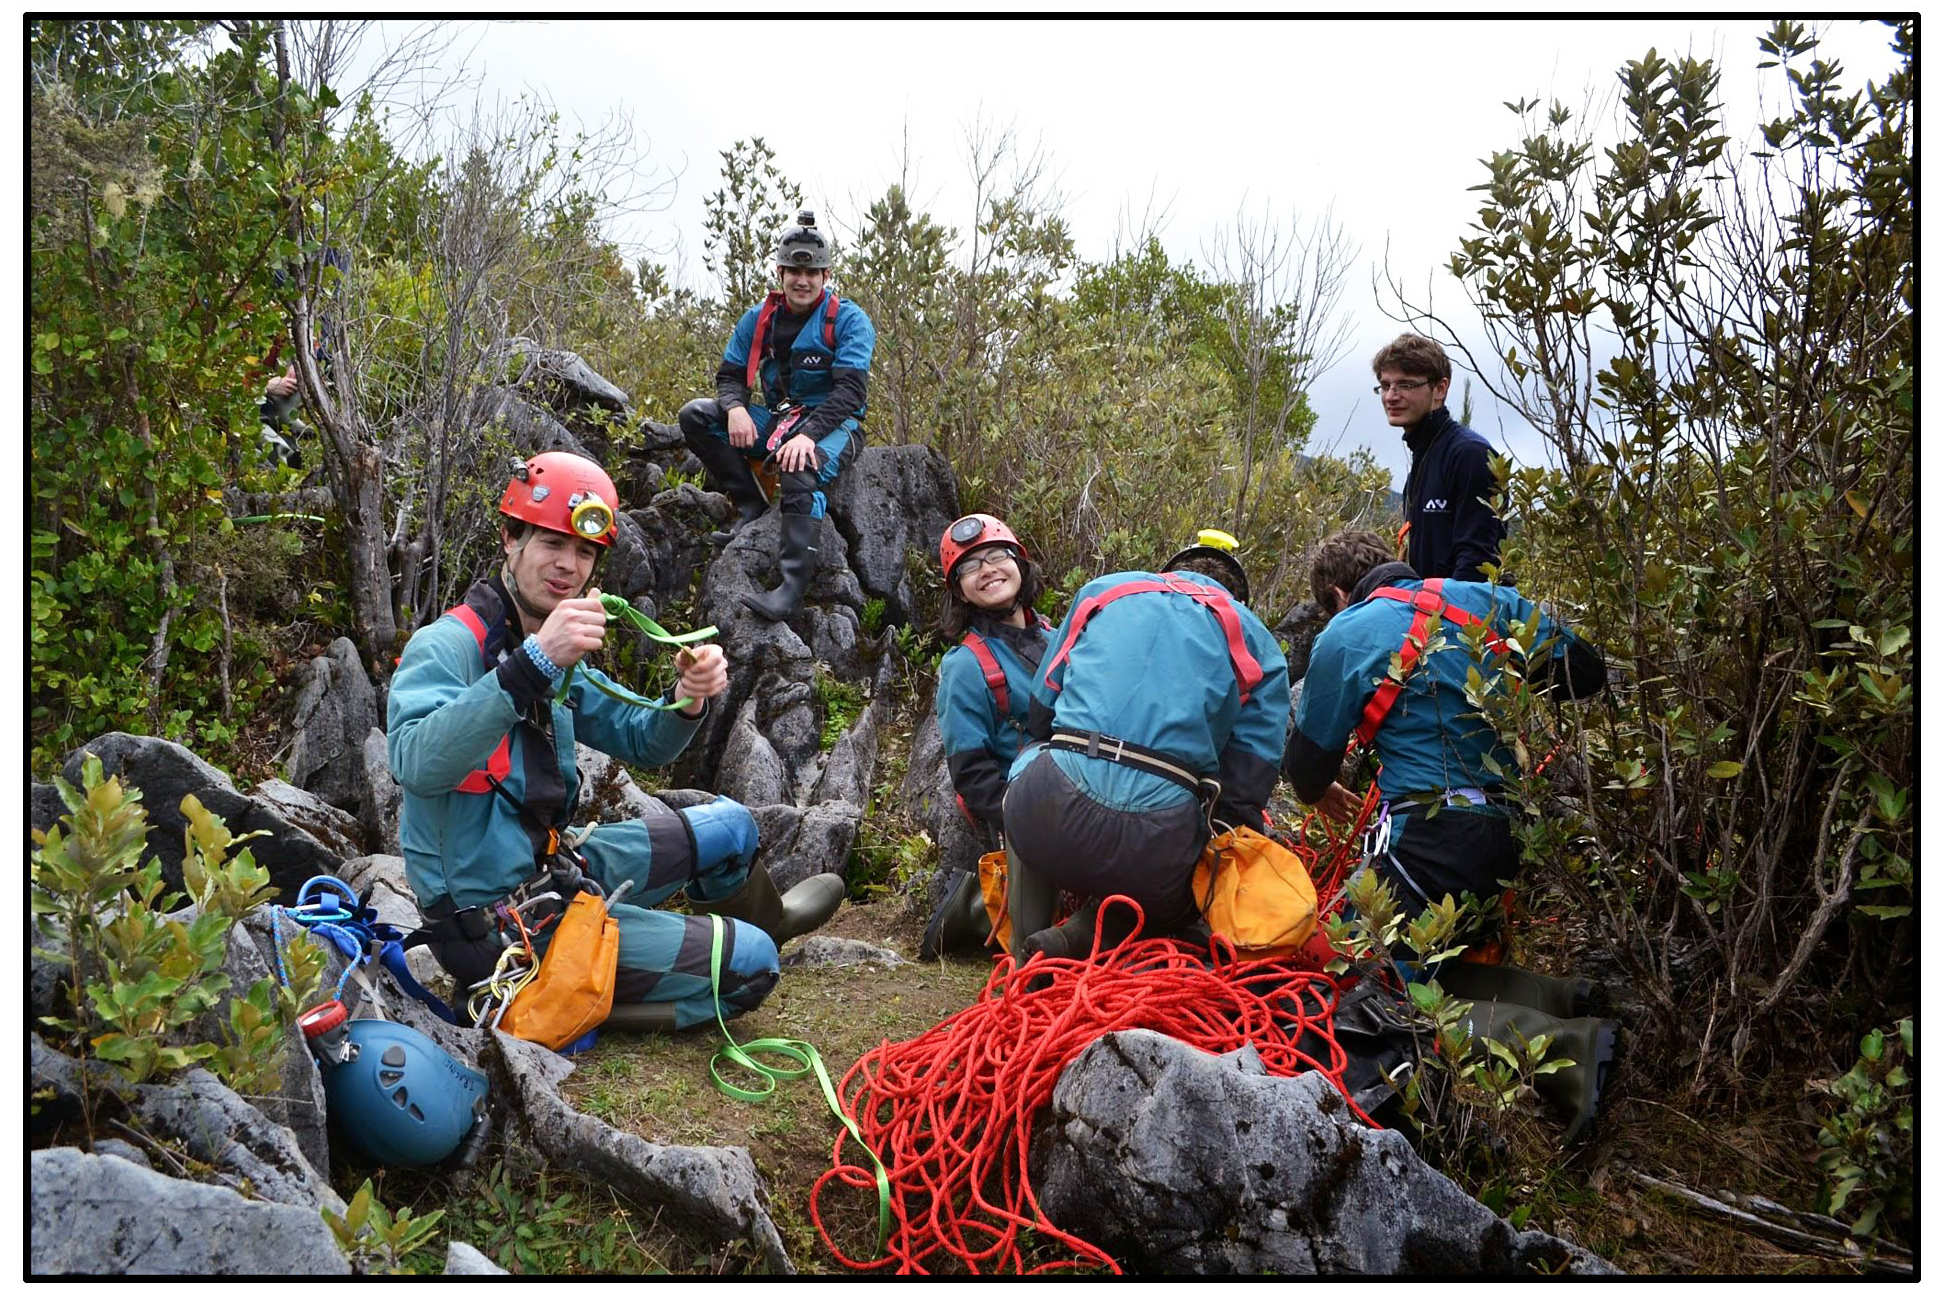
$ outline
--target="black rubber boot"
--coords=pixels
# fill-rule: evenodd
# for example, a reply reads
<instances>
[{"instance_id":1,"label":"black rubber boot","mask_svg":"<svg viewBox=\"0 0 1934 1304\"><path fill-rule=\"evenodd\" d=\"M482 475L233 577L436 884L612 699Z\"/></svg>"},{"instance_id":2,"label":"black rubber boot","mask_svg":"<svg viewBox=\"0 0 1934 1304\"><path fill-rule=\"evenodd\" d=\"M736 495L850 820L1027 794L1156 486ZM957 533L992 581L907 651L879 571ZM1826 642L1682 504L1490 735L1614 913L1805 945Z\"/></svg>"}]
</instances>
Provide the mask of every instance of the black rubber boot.
<instances>
[{"instance_id":1,"label":"black rubber boot","mask_svg":"<svg viewBox=\"0 0 1934 1304\"><path fill-rule=\"evenodd\" d=\"M1604 1013L1599 985L1588 979L1551 977L1506 965L1481 965L1451 959L1438 967L1434 976L1444 991L1465 1000L1497 1001L1526 1006L1563 1019Z\"/></svg>"},{"instance_id":2,"label":"black rubber boot","mask_svg":"<svg viewBox=\"0 0 1934 1304\"><path fill-rule=\"evenodd\" d=\"M1545 1062L1562 1057L1575 1063L1555 1073L1538 1075L1535 1080L1537 1092L1567 1124L1560 1143L1569 1146L1581 1139L1597 1117L1600 1101L1616 1056L1618 1024L1601 1018L1562 1019L1524 1005L1479 1001L1473 1003L1465 1021L1475 1037L1488 1037L1514 1049L1517 1037L1525 1041L1544 1033L1552 1038L1544 1053Z\"/></svg>"},{"instance_id":3,"label":"black rubber boot","mask_svg":"<svg viewBox=\"0 0 1934 1304\"><path fill-rule=\"evenodd\" d=\"M816 572L818 560L817 540L821 523L819 518L787 514L782 517L781 551L779 559L780 583L776 589L762 596L748 595L742 598L743 604L765 619L776 622L787 620L797 615Z\"/></svg>"},{"instance_id":4,"label":"black rubber boot","mask_svg":"<svg viewBox=\"0 0 1934 1304\"><path fill-rule=\"evenodd\" d=\"M978 873L970 870L961 873L936 906L924 932L917 956L922 962L933 962L943 954L980 950L989 936L992 926L985 907Z\"/></svg>"},{"instance_id":5,"label":"black rubber boot","mask_svg":"<svg viewBox=\"0 0 1934 1304\"><path fill-rule=\"evenodd\" d=\"M728 542L747 525L761 517L767 509L768 502L750 466L742 456L728 444L708 434L687 438L687 444L705 467L709 487L729 495L737 511L736 519L708 536L711 542L721 544Z\"/></svg>"},{"instance_id":6,"label":"black rubber boot","mask_svg":"<svg viewBox=\"0 0 1934 1304\"><path fill-rule=\"evenodd\" d=\"M1024 940L1022 962L1036 953L1055 958L1086 960L1093 952L1096 932L1098 903L1091 902L1079 909L1061 924L1037 931Z\"/></svg>"},{"instance_id":7,"label":"black rubber boot","mask_svg":"<svg viewBox=\"0 0 1934 1304\"><path fill-rule=\"evenodd\" d=\"M647 1003L619 1003L613 1005L610 1013L600 1027L604 1031L644 1033L669 1033L676 1030L676 1005L670 1002L651 1002Z\"/></svg>"},{"instance_id":8,"label":"black rubber boot","mask_svg":"<svg viewBox=\"0 0 1934 1304\"><path fill-rule=\"evenodd\" d=\"M776 946L820 927L835 913L845 896L845 882L838 874L826 873L807 878L781 895L766 870L755 864L741 888L730 897L709 901L687 898L693 914L720 914L753 924L771 936Z\"/></svg>"},{"instance_id":9,"label":"black rubber boot","mask_svg":"<svg viewBox=\"0 0 1934 1304\"><path fill-rule=\"evenodd\" d=\"M1028 869L1010 846L1007 852L1007 907L1010 921L1009 952L1023 964L1032 952L1027 946L1033 936L1048 928L1052 921L1058 890L1053 880Z\"/></svg>"}]
</instances>

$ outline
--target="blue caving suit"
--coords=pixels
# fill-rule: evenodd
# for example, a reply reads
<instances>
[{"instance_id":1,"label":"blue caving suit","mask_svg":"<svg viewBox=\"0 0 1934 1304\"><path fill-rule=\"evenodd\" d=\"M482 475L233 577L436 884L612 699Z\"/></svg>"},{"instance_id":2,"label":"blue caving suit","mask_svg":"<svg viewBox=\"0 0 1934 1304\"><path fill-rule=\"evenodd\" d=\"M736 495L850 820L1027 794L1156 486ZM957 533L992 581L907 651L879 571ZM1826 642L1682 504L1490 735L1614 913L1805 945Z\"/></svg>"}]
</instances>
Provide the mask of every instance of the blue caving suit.
<instances>
[{"instance_id":1,"label":"blue caving suit","mask_svg":"<svg viewBox=\"0 0 1934 1304\"><path fill-rule=\"evenodd\" d=\"M1417 661L1373 740L1380 762L1379 782L1390 819L1389 847L1376 869L1412 917L1427 903L1469 891L1481 900L1499 895L1501 881L1515 877L1519 862L1510 806L1502 799L1503 776L1517 773L1513 755L1464 695L1467 674L1474 664L1454 623L1440 624L1445 645ZM1348 604L1316 638L1283 768L1300 800L1312 805L1339 772L1347 744L1410 629L1417 609L1405 602L1368 597L1378 587L1420 590L1424 581L1406 563L1392 562L1373 568L1355 585ZM1446 580L1441 591L1447 603L1485 621L1499 636L1512 636L1511 623L1539 619L1528 679L1553 699L1586 696L1605 683L1604 664L1595 649L1514 589L1485 582ZM1496 666L1477 665L1480 674L1501 673Z\"/></svg>"},{"instance_id":2,"label":"blue caving suit","mask_svg":"<svg viewBox=\"0 0 1934 1304\"><path fill-rule=\"evenodd\" d=\"M1124 583L1161 578L1151 572L1124 572L1097 577L1076 594L1067 620L1050 641L1033 687L1029 734L1038 741L1066 731L1107 735L1221 782L1216 818L1263 828L1261 814L1276 780L1290 713L1287 665L1273 634L1254 613L1201 573L1180 570L1173 575L1226 596L1238 616L1241 639L1262 677L1242 702L1228 640L1214 611L1175 591L1142 593L1116 599L1091 616L1064 663L1053 665L1084 602ZM1083 752L1029 746L1013 765L1004 809L1009 847L1029 868L1077 895L1125 894L1142 905L1150 932L1172 931L1196 917L1190 877L1210 834L1197 793L1177 781Z\"/></svg>"},{"instance_id":3,"label":"blue caving suit","mask_svg":"<svg viewBox=\"0 0 1934 1304\"><path fill-rule=\"evenodd\" d=\"M966 810L988 835L1003 833L1002 803L1010 769L1026 736L1033 681L1053 628L1030 613L1028 624L1018 627L976 615L970 629L983 639L1006 677L1007 711L1001 714L981 663L965 642L948 651L941 661L935 705L942 744L954 788Z\"/></svg>"},{"instance_id":4,"label":"blue caving suit","mask_svg":"<svg viewBox=\"0 0 1934 1304\"><path fill-rule=\"evenodd\" d=\"M824 487L831 484L858 449L876 333L869 316L856 305L842 298L833 319L834 347L827 349L823 325L829 296L825 293L804 317L790 313L781 298L769 324L758 369L761 402L756 403L744 382L763 302L743 314L728 341L716 377L717 399L689 403L679 417L688 441L713 437L747 461L761 461L771 454L764 445L773 423L773 410L788 399L810 411L792 431L814 439L820 456L817 470L781 474L781 506L785 515L824 518ZM726 411L734 405L746 406L760 437L749 449L731 449L726 432Z\"/></svg>"},{"instance_id":5,"label":"blue caving suit","mask_svg":"<svg viewBox=\"0 0 1934 1304\"><path fill-rule=\"evenodd\" d=\"M403 792L400 831L407 876L428 921L497 902L537 873L543 828L564 826L578 798L576 740L636 767L664 766L685 749L703 719L630 705L596 690L591 683L613 684L602 672L580 662L565 704L552 707L557 682L548 681L521 649L522 633L502 582L492 577L473 586L464 600L486 627L491 665L472 630L450 612L411 636L389 690L388 761ZM597 826L579 848L590 873L609 895L628 879L633 886L610 911L622 930L615 1002L672 1002L679 1028L715 1017L710 975L711 920L652 909L681 890L702 901L728 898L744 883L757 846L757 825L741 804L721 798L674 814ZM777 946L765 932L741 920L726 918L720 1002L728 1016L755 1007L778 980ZM507 734L510 748L499 794L477 777ZM462 982L476 967L447 944L433 943L441 962Z\"/></svg>"}]
</instances>

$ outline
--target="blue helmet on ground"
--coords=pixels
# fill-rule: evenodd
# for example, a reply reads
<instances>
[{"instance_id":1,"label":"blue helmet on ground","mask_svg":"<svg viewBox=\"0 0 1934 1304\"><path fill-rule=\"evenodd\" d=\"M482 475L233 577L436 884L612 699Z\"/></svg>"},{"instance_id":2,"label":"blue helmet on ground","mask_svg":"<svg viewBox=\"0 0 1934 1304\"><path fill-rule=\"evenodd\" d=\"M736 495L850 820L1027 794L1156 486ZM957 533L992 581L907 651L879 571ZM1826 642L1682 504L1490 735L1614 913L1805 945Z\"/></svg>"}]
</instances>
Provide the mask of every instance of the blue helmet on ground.
<instances>
[{"instance_id":1,"label":"blue helmet on ground","mask_svg":"<svg viewBox=\"0 0 1934 1304\"><path fill-rule=\"evenodd\" d=\"M457 1150L478 1119L489 1086L485 1074L457 1060L416 1029L392 1021L363 1019L346 1024L346 1042L355 1048L353 1054L321 1065L329 1112L344 1133L360 1150L383 1165L426 1166L441 1162Z\"/></svg>"}]
</instances>

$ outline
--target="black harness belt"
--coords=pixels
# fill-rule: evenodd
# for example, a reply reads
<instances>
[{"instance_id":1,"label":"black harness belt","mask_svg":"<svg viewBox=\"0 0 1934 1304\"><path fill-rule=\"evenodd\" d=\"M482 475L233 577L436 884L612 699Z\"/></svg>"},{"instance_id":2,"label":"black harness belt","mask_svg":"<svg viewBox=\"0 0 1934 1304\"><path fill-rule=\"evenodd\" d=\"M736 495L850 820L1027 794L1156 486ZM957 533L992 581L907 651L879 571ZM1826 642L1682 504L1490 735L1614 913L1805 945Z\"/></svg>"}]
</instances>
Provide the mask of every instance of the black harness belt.
<instances>
[{"instance_id":1,"label":"black harness belt","mask_svg":"<svg viewBox=\"0 0 1934 1304\"><path fill-rule=\"evenodd\" d=\"M1055 731L1045 744L1048 749L1075 752L1094 758L1100 758L1172 781L1188 789L1206 804L1212 805L1221 792L1221 784L1215 778L1198 774L1177 759L1095 731Z\"/></svg>"}]
</instances>

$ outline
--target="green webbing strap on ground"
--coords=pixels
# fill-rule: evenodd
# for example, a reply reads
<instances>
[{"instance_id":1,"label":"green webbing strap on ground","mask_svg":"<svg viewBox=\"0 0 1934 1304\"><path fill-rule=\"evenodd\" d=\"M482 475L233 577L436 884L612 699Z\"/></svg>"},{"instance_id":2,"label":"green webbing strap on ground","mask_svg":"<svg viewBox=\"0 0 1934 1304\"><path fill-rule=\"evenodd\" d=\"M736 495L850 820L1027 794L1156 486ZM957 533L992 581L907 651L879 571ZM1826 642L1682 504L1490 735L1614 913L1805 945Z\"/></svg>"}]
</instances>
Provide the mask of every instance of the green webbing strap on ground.
<instances>
[{"instance_id":1,"label":"green webbing strap on ground","mask_svg":"<svg viewBox=\"0 0 1934 1304\"><path fill-rule=\"evenodd\" d=\"M717 635L716 625L675 636L616 594L603 594L600 599L608 617L628 620L649 637L660 643L678 645L693 643ZM669 704L651 701L592 679L586 681L608 696L637 707L656 710L677 710L689 705L692 699L684 698ZM574 663L566 672L555 699L560 705L565 701L575 674Z\"/></svg>"},{"instance_id":2,"label":"green webbing strap on ground","mask_svg":"<svg viewBox=\"0 0 1934 1304\"><path fill-rule=\"evenodd\" d=\"M792 1080L813 1072L831 1111L874 1164L880 1216L875 1256L882 1255L891 1226L890 1182L882 1161L865 1142L855 1121L842 1109L830 1077L817 1050L807 1041L785 1038L760 1038L740 1045L726 1026L719 998L725 930L720 917L712 914L711 977L717 1020L727 1044L711 1061L710 1074L717 1089L735 1100L758 1103L768 1099L781 1079ZM739 1088L725 1081L719 1070L720 1059L747 1069L765 1083L758 1089ZM797 1061L799 1068L781 1068L762 1064L750 1057L753 1052L778 1054Z\"/></svg>"}]
</instances>

